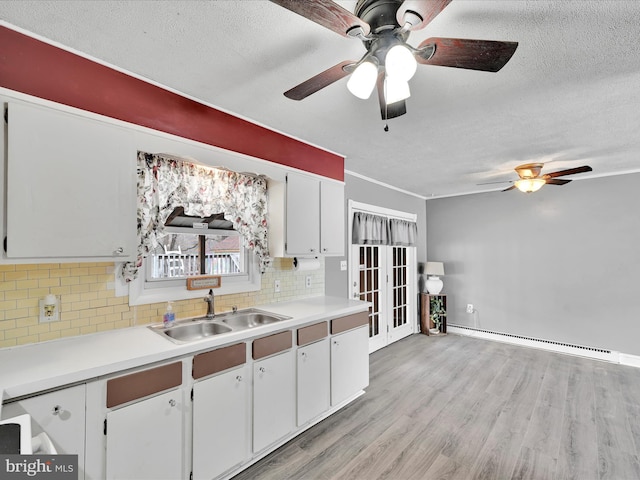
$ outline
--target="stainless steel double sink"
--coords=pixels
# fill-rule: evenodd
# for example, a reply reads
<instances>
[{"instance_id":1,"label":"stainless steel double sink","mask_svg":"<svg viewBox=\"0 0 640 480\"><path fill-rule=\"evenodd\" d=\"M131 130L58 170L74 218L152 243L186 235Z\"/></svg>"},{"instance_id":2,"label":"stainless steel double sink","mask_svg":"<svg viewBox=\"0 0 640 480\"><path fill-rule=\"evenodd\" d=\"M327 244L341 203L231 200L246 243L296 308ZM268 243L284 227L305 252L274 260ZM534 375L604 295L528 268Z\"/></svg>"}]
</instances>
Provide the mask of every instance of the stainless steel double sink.
<instances>
[{"instance_id":1,"label":"stainless steel double sink","mask_svg":"<svg viewBox=\"0 0 640 480\"><path fill-rule=\"evenodd\" d=\"M154 325L147 327L172 342L180 344L194 342L215 335L253 328L264 325L290 319L291 317L284 316L262 311L254 308L215 315L213 318L203 317L198 317L190 319L178 320L173 326L166 328L162 325Z\"/></svg>"}]
</instances>

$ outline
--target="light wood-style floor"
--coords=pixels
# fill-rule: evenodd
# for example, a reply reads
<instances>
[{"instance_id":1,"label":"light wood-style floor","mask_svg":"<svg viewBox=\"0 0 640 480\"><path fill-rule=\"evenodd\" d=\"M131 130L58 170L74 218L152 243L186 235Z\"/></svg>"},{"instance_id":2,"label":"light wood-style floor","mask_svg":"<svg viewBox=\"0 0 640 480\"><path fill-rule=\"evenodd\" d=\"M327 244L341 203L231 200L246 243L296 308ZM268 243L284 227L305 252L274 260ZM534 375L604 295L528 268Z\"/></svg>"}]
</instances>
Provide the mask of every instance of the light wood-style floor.
<instances>
[{"instance_id":1,"label":"light wood-style floor","mask_svg":"<svg viewBox=\"0 0 640 480\"><path fill-rule=\"evenodd\" d=\"M640 480L640 369L462 336L427 337L418 333L371 355L370 385L365 394L341 411L326 419L237 476L233 480L286 479L402 480L409 479L486 479L490 480L519 479Z\"/></svg>"}]
</instances>

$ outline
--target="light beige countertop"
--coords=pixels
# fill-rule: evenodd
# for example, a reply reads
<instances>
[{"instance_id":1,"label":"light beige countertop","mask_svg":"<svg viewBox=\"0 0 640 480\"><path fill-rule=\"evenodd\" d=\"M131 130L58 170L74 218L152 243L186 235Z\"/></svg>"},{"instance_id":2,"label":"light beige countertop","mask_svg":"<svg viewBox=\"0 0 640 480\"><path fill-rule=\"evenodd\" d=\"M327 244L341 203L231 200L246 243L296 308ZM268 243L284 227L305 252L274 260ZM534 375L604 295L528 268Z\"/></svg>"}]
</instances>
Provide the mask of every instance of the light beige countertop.
<instances>
[{"instance_id":1,"label":"light beige countertop","mask_svg":"<svg viewBox=\"0 0 640 480\"><path fill-rule=\"evenodd\" d=\"M212 336L186 344L176 344L154 332L145 325L15 347L0 349L0 391L4 390L4 399L19 397L108 375L120 371L191 354L216 347L267 335L274 332L297 327L320 320L353 314L366 310L369 303L339 297L319 296L288 302L260 305L253 308L291 317L291 319L247 329Z\"/></svg>"}]
</instances>

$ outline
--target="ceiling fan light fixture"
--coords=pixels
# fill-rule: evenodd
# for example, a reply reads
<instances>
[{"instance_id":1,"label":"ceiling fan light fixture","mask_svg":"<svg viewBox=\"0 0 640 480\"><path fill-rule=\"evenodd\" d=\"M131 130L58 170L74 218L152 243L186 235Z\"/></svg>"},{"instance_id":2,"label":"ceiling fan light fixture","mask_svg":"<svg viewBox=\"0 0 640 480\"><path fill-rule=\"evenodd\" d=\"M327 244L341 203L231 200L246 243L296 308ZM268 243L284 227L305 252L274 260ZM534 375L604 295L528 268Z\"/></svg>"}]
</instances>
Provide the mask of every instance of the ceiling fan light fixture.
<instances>
[{"instance_id":1,"label":"ceiling fan light fixture","mask_svg":"<svg viewBox=\"0 0 640 480\"><path fill-rule=\"evenodd\" d=\"M514 184L519 191L526 193L531 193L539 190L546 182L546 180L542 178L530 178L526 179L515 180Z\"/></svg>"},{"instance_id":2,"label":"ceiling fan light fixture","mask_svg":"<svg viewBox=\"0 0 640 480\"><path fill-rule=\"evenodd\" d=\"M395 103L406 99L410 97L410 90L408 82L399 78L386 75L384 88L385 96L385 100L387 105Z\"/></svg>"},{"instance_id":3,"label":"ceiling fan light fixture","mask_svg":"<svg viewBox=\"0 0 640 480\"><path fill-rule=\"evenodd\" d=\"M410 80L415 74L417 67L417 62L412 52L405 46L401 44L397 44L389 49L385 57L385 69L388 76L396 77L406 81Z\"/></svg>"},{"instance_id":4,"label":"ceiling fan light fixture","mask_svg":"<svg viewBox=\"0 0 640 480\"><path fill-rule=\"evenodd\" d=\"M355 96L362 99L368 99L375 88L378 74L378 66L370 61L368 60L361 63L354 71L351 75L347 84L348 90Z\"/></svg>"}]
</instances>

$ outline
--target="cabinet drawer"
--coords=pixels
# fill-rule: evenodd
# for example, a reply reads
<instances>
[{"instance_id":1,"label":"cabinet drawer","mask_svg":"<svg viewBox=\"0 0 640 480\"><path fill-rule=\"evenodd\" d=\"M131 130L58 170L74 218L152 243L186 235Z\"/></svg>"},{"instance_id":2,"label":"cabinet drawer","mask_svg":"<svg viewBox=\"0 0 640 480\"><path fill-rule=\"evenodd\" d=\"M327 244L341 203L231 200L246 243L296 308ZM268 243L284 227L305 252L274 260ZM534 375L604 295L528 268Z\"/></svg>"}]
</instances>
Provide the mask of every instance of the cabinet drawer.
<instances>
[{"instance_id":1,"label":"cabinet drawer","mask_svg":"<svg viewBox=\"0 0 640 480\"><path fill-rule=\"evenodd\" d=\"M266 357L288 349L292 347L292 331L288 331L282 332L254 340L252 352L254 360Z\"/></svg>"},{"instance_id":2,"label":"cabinet drawer","mask_svg":"<svg viewBox=\"0 0 640 480\"><path fill-rule=\"evenodd\" d=\"M327 321L321 322L305 327L301 328L297 330L297 345L301 346L309 344L327 337L328 333L327 326Z\"/></svg>"},{"instance_id":3,"label":"cabinet drawer","mask_svg":"<svg viewBox=\"0 0 640 480\"><path fill-rule=\"evenodd\" d=\"M107 408L113 407L169 389L182 385L182 361L170 364L115 378L107 381Z\"/></svg>"},{"instance_id":4,"label":"cabinet drawer","mask_svg":"<svg viewBox=\"0 0 640 480\"><path fill-rule=\"evenodd\" d=\"M362 326L367 325L369 321L367 312L362 312L350 315L331 320L331 334L336 334Z\"/></svg>"},{"instance_id":5,"label":"cabinet drawer","mask_svg":"<svg viewBox=\"0 0 640 480\"><path fill-rule=\"evenodd\" d=\"M237 366L244 364L246 361L246 345L244 342L195 355L193 361L192 378L197 379Z\"/></svg>"}]
</instances>

